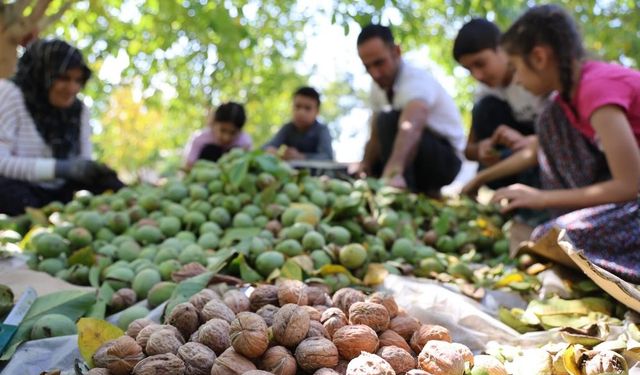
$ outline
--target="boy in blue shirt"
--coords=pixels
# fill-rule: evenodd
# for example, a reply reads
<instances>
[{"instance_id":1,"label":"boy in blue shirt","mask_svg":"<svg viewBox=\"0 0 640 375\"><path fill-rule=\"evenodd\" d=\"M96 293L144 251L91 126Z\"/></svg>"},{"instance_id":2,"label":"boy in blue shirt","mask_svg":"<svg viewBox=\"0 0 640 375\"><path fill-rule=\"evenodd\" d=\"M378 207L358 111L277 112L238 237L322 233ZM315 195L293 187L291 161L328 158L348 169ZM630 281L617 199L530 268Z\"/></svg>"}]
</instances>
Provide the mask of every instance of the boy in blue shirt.
<instances>
[{"instance_id":1,"label":"boy in blue shirt","mask_svg":"<svg viewBox=\"0 0 640 375\"><path fill-rule=\"evenodd\" d=\"M262 147L267 152L275 154L281 146L285 146L285 150L282 156L284 160L333 160L332 138L327 126L318 122L317 118L320 106L320 95L314 88L308 87L301 87L294 93L293 104L293 120L285 124L271 140Z\"/></svg>"}]
</instances>

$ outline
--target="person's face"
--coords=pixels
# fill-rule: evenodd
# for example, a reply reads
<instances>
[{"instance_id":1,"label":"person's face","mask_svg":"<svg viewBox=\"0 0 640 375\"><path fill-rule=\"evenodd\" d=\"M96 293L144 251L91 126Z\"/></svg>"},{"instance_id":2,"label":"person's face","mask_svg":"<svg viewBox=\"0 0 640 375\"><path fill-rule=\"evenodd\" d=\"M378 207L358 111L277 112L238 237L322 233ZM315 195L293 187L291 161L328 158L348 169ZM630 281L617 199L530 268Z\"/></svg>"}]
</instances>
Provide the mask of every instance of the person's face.
<instances>
[{"instance_id":1,"label":"person's face","mask_svg":"<svg viewBox=\"0 0 640 375\"><path fill-rule=\"evenodd\" d=\"M232 122L214 121L210 125L216 139L221 147L229 147L234 141L240 132L240 131Z\"/></svg>"},{"instance_id":2,"label":"person's face","mask_svg":"<svg viewBox=\"0 0 640 375\"><path fill-rule=\"evenodd\" d=\"M77 96L84 84L84 75L81 69L77 68L73 68L68 70L62 74L55 78L49 91L49 101L52 106L63 109L68 108L73 104Z\"/></svg>"},{"instance_id":3,"label":"person's face","mask_svg":"<svg viewBox=\"0 0 640 375\"><path fill-rule=\"evenodd\" d=\"M315 100L309 97L301 95L295 95L293 102L293 122L296 127L300 129L306 129L313 125L315 121L319 111L318 104Z\"/></svg>"},{"instance_id":4,"label":"person's face","mask_svg":"<svg viewBox=\"0 0 640 375\"><path fill-rule=\"evenodd\" d=\"M462 55L459 59L460 64L470 72L474 79L490 87L500 87L508 85L512 77L509 67L509 61L507 56L501 48L495 49L488 48L477 52Z\"/></svg>"},{"instance_id":5,"label":"person's face","mask_svg":"<svg viewBox=\"0 0 640 375\"><path fill-rule=\"evenodd\" d=\"M546 96L555 90L559 89L557 82L557 72L554 64L554 60L549 49L542 47L535 47L529 55L528 61L523 56L517 55L509 55L509 61L514 69L514 80L535 95L542 96Z\"/></svg>"},{"instance_id":6,"label":"person's face","mask_svg":"<svg viewBox=\"0 0 640 375\"><path fill-rule=\"evenodd\" d=\"M358 47L358 54L367 71L374 81L383 89L387 90L392 88L398 69L401 54L400 49L397 45L391 46L384 43L382 39L377 37L367 40Z\"/></svg>"}]
</instances>

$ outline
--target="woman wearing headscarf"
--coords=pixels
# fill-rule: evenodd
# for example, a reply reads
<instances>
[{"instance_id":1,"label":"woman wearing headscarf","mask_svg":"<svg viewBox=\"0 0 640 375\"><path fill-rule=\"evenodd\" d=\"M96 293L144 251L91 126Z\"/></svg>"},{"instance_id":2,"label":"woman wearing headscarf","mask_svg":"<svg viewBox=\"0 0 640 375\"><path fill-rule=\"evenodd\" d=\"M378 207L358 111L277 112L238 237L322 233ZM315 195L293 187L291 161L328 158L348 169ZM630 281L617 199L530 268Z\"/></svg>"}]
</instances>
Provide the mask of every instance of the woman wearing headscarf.
<instances>
[{"instance_id":1,"label":"woman wearing headscarf","mask_svg":"<svg viewBox=\"0 0 640 375\"><path fill-rule=\"evenodd\" d=\"M114 171L102 164L91 160L92 146L90 139L89 111L77 96L91 76L91 72L85 63L79 50L60 40L40 40L31 44L19 60L16 75L10 80L0 80L0 213L15 215L22 213L26 207L41 207L52 201L69 201L75 191L83 189L98 193L108 189L117 190L122 186Z\"/></svg>"}]
</instances>

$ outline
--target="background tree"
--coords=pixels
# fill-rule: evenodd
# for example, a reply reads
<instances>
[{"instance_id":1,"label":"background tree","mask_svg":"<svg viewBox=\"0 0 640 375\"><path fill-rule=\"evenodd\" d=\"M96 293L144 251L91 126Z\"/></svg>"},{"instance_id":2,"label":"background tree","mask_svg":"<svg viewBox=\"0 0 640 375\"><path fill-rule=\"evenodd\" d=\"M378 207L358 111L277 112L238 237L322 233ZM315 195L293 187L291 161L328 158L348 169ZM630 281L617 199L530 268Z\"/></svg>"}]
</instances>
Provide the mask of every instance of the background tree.
<instances>
[{"instance_id":1,"label":"background tree","mask_svg":"<svg viewBox=\"0 0 640 375\"><path fill-rule=\"evenodd\" d=\"M53 34L69 41L82 49L92 68L98 73L105 64L116 74L99 76L91 80L85 92L93 101L99 157L114 157L107 150L127 147L118 138L145 138L145 150L158 150L127 160L123 158L118 168L133 170L177 156L192 131L202 127L208 109L229 99L244 102L249 115L246 129L260 145L290 116L291 94L297 86L308 83L308 77L297 72L296 65L307 47L301 30L317 16L307 11L303 0L83 0L75 3L53 30ZM423 0L366 0L344 1L334 0L332 9L325 15L347 32L371 21L388 24L393 19L395 33L404 50L428 46L429 58L456 77L457 100L464 114L471 108L473 84L464 71L457 68L451 56L452 39L463 23L476 16L486 16L504 28L534 2L515 0L504 0L491 2L472 0ZM582 27L587 48L597 56L637 67L640 60L640 12L636 0L563 0L562 4L573 13ZM361 103L362 93L355 91L349 78L340 76L324 85L323 117L331 122ZM136 126L125 127L126 121L119 120L118 113L127 113L126 118L137 120ZM124 104L122 97L138 97L140 105ZM59 9L67 1L53 0L50 9ZM116 93L118 100L108 100ZM116 151L137 152L133 149Z\"/></svg>"},{"instance_id":2,"label":"background tree","mask_svg":"<svg viewBox=\"0 0 640 375\"><path fill-rule=\"evenodd\" d=\"M0 52L0 78L8 78L12 76L16 68L17 56L17 49L19 45L24 45L37 36L38 33L60 19L63 13L72 5L73 1L70 0L61 5L53 14L46 14L52 0L18 0L14 2L7 2L3 0L0 3Z\"/></svg>"}]
</instances>

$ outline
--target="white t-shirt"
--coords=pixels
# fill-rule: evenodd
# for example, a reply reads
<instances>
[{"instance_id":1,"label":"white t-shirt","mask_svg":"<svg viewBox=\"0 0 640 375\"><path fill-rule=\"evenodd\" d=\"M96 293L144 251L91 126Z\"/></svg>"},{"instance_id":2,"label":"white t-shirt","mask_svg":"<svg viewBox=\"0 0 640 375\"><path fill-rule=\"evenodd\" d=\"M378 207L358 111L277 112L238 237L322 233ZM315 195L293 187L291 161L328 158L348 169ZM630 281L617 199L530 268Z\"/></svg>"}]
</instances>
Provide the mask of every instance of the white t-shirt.
<instances>
[{"instance_id":1,"label":"white t-shirt","mask_svg":"<svg viewBox=\"0 0 640 375\"><path fill-rule=\"evenodd\" d=\"M544 102L543 98L535 95L520 85L513 81L506 87L493 88L483 84L479 84L476 94L476 101L490 95L507 102L512 109L512 113L515 119L520 122L533 122L537 115L542 111Z\"/></svg>"},{"instance_id":2,"label":"white t-shirt","mask_svg":"<svg viewBox=\"0 0 640 375\"><path fill-rule=\"evenodd\" d=\"M53 184L62 180L54 180L55 160L52 156L52 151L40 135L32 118L26 106L22 92L11 80L0 80L0 176L14 179L30 181L49 181ZM88 109L83 105L80 128L80 158L91 159L92 145L90 140L91 132Z\"/></svg>"},{"instance_id":3,"label":"white t-shirt","mask_svg":"<svg viewBox=\"0 0 640 375\"><path fill-rule=\"evenodd\" d=\"M370 104L373 111L378 112L392 110L401 110L410 102L414 100L421 100L425 102L428 108L426 126L435 133L447 139L460 155L465 146L465 137L459 110L451 97L429 71L415 66L402 60L396 80L393 87L394 94L393 103L389 103L385 91L373 81L370 96Z\"/></svg>"}]
</instances>

